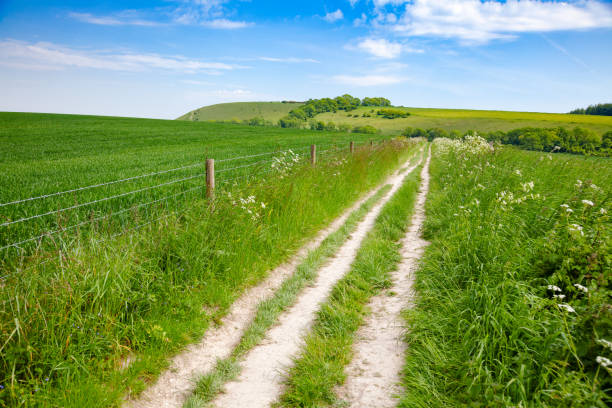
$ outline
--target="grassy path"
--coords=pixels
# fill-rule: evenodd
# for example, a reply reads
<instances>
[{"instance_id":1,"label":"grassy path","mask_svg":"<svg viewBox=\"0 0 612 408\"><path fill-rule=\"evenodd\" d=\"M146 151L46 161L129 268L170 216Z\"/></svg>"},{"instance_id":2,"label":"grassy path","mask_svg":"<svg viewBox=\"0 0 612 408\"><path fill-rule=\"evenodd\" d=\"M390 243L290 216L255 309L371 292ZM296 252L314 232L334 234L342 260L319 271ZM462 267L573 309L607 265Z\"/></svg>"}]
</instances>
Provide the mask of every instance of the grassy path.
<instances>
[{"instance_id":1,"label":"grassy path","mask_svg":"<svg viewBox=\"0 0 612 408\"><path fill-rule=\"evenodd\" d=\"M334 288L326 303L322 305L311 331L305 339L305 345L289 372L285 382L286 387L278 405L284 407L307 407L344 406L342 401L338 399L336 387L342 384L346 377L344 369L351 361L353 353L352 346L358 330L368 315L368 302L374 296L392 285L392 273L401 261L400 250L400 241L405 235L416 199L420 183L419 172L415 171L406 178L401 188L384 208L376 220L375 226L365 239L348 274L342 278ZM388 354L375 355L376 360L388 361ZM393 295L392 291L385 291L385 295Z\"/></svg>"},{"instance_id":2,"label":"grassy path","mask_svg":"<svg viewBox=\"0 0 612 408\"><path fill-rule=\"evenodd\" d=\"M399 189L406 174L411 172L414 167L396 174L390 181L391 188L359 224L349 240L344 243L332 261L320 270L312 285L303 291L295 304L278 318L278 323L268 333L263 343L249 352L241 364L241 373L236 380L225 385L225 393L212 402L217 407L266 407L276 400L282 391L282 378L279 372L289 366L292 358L301 348L301 336L310 326L321 303L326 299L334 285L348 271L363 240L373 225L384 204L389 201L395 192Z\"/></svg>"},{"instance_id":3,"label":"grassy path","mask_svg":"<svg viewBox=\"0 0 612 408\"><path fill-rule=\"evenodd\" d=\"M421 238L421 230L425 217L425 203L429 187L429 166L430 158L429 156L421 172L421 183L409 228L402 240L400 253L403 258L396 270L391 273L392 286L372 298L368 305L370 313L356 334L357 341L353 346L353 358L345 370L347 378L342 386L337 389L337 394L352 407L368 407L391 408L397 405L397 395L401 393L400 375L404 362L405 344L402 340L405 330L405 323L402 317L402 310L413 301L413 290L414 274L421 256L428 243Z\"/></svg>"}]
</instances>

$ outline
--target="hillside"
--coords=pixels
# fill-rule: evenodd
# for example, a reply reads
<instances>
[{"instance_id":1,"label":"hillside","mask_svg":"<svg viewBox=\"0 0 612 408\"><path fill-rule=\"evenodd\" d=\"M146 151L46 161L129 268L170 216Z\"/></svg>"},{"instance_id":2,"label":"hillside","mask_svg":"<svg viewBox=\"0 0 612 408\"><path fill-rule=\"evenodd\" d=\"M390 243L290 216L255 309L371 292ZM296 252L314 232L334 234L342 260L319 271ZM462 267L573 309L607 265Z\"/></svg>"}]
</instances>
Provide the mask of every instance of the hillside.
<instances>
[{"instance_id":1,"label":"hillside","mask_svg":"<svg viewBox=\"0 0 612 408\"><path fill-rule=\"evenodd\" d=\"M194 110L176 119L179 120L200 121L217 120L229 120L236 119L240 120L249 119L256 117L262 117L267 120L275 122L287 114L293 109L303 104L300 103L264 102L236 102L234 103L225 103L206 106Z\"/></svg>"},{"instance_id":2,"label":"hillside","mask_svg":"<svg viewBox=\"0 0 612 408\"><path fill-rule=\"evenodd\" d=\"M410 116L406 118L386 119L376 116L377 107L360 107L350 112L340 111L323 113L316 116L315 120L326 122L333 122L337 125L346 124L352 127L370 125L379 129L385 134L399 134L408 127L416 127L425 129L438 127L448 131L453 130L465 131L472 130L487 132L499 130L506 131L522 127L553 127L562 126L570 128L578 126L590 129L601 134L612 129L612 117L588 115L482 110L444 109L401 107L397 108L410 112ZM275 122L300 104L285 104L278 102L242 102L213 105L198 109L180 117L181 120L214 120L249 119L258 116L270 121Z\"/></svg>"}]
</instances>

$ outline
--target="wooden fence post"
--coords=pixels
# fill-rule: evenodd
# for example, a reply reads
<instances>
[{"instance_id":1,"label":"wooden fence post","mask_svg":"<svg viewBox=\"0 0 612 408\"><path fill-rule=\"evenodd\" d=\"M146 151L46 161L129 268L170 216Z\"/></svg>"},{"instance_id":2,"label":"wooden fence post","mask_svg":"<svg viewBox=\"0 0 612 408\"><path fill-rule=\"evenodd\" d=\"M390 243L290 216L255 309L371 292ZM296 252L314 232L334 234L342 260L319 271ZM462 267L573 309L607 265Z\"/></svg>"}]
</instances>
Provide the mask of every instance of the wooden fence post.
<instances>
[{"instance_id":1,"label":"wooden fence post","mask_svg":"<svg viewBox=\"0 0 612 408\"><path fill-rule=\"evenodd\" d=\"M316 145L312 144L310 148L311 158L311 163L314 167L316 164Z\"/></svg>"},{"instance_id":2,"label":"wooden fence post","mask_svg":"<svg viewBox=\"0 0 612 408\"><path fill-rule=\"evenodd\" d=\"M350 144L350 153L354 153L354 141L351 141Z\"/></svg>"},{"instance_id":3,"label":"wooden fence post","mask_svg":"<svg viewBox=\"0 0 612 408\"><path fill-rule=\"evenodd\" d=\"M206 197L210 198L214 198L215 180L214 167L214 159L206 159Z\"/></svg>"}]
</instances>

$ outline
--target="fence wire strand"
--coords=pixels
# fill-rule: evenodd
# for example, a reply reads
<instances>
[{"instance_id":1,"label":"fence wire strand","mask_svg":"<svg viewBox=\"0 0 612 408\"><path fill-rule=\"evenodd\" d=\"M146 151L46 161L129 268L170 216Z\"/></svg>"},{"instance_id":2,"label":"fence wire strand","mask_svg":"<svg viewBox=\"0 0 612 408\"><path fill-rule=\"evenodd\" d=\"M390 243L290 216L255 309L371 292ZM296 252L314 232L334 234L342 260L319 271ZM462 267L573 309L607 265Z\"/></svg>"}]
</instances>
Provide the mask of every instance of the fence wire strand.
<instances>
[{"instance_id":1,"label":"fence wire strand","mask_svg":"<svg viewBox=\"0 0 612 408\"><path fill-rule=\"evenodd\" d=\"M197 189L203 189L204 185L199 185L181 192L144 203L139 204L105 215L94 218L63 228L56 229L24 240L0 247L0 251L10 248L22 249L20 245L59 233L73 230L82 226L103 220L141 208L145 207L186 194ZM123 193L39 214L0 224L0 228L47 216L95 204L182 182L205 176L203 173ZM100 187L178 171L203 165L204 161L180 167L112 181L39 196L0 204L1 207L77 192ZM310 149L310 145L284 150L267 152L256 154L216 160L217 163L226 162L274 154L281 154L306 149ZM217 174L252 167L257 165L274 161L275 157L216 171ZM333 144L322 146L318 144L317 148L321 147L325 149L317 149L317 153L340 152L351 149L347 146L343 147ZM244 174L219 180L219 185L228 183L234 180L271 172L274 168L258 171L257 174ZM112 235L110 237L122 235L129 231L141 228L178 211L174 211L170 213ZM295 154L300 157L307 156L309 152ZM357 146L358 142L353 143Z\"/></svg>"}]
</instances>

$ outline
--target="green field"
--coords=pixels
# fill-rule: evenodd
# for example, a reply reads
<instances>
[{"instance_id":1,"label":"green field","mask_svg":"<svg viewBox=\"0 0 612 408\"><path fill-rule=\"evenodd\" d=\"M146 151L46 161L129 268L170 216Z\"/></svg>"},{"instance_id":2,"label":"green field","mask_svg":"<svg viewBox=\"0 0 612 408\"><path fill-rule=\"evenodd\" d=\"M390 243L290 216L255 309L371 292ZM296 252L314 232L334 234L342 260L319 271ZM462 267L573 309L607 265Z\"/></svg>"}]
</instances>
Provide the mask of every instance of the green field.
<instances>
[{"instance_id":1,"label":"green field","mask_svg":"<svg viewBox=\"0 0 612 408\"><path fill-rule=\"evenodd\" d=\"M194 110L178 118L178 120L204 121L213 120L241 120L250 119L256 117L263 117L264 119L276 122L282 117L287 115L291 110L303 104L299 103L264 102L237 102L233 103L226 103L207 106Z\"/></svg>"},{"instance_id":2,"label":"green field","mask_svg":"<svg viewBox=\"0 0 612 408\"><path fill-rule=\"evenodd\" d=\"M0 206L0 224L90 202L96 200L141 189L147 190L105 201L3 227L0 236L0 247L37 235L46 230L52 230L73 225L139 204L153 201L188 190L190 195L201 195L203 190L196 187L203 185L204 160L209 157L217 160L292 149L298 154L307 155L310 144L316 144L322 150L334 144L347 148L350 140L365 142L373 137L364 135L254 127L232 124L89 116L15 113L0 113L0 204L8 202L186 166L190 167L172 172L10 206ZM217 182L258 171L269 170L272 155L216 163ZM129 225L135 218L149 217L151 206L103 221L122 225ZM161 204L181 204L183 196L165 202ZM262 163L230 172L225 170L251 164ZM160 188L147 189L165 183L174 183ZM184 178L191 178L182 182L173 182Z\"/></svg>"},{"instance_id":3,"label":"green field","mask_svg":"<svg viewBox=\"0 0 612 408\"><path fill-rule=\"evenodd\" d=\"M547 113L477 110L445 109L398 107L397 108L408 112L412 115L406 118L386 119L376 116L377 107L360 107L355 110L348 112L342 111L323 113L316 116L315 120L326 122L333 121L336 125L347 124L351 127L369 125L381 130L385 134L395 135L399 134L408 127L429 128L441 128L448 131L453 130L465 131L472 130L487 132L499 130L506 131L523 127L555 127L562 126L567 128L582 127L593 130L601 134L612 129L612 117L603 116ZM199 109L203 113L199 116L199 120L213 120L250 119L256 116L260 116L274 123L296 106L271 102L252 102L250 103L231 103L207 106ZM191 120L190 113L179 119ZM369 114L373 117L363 117L362 114Z\"/></svg>"}]
</instances>

